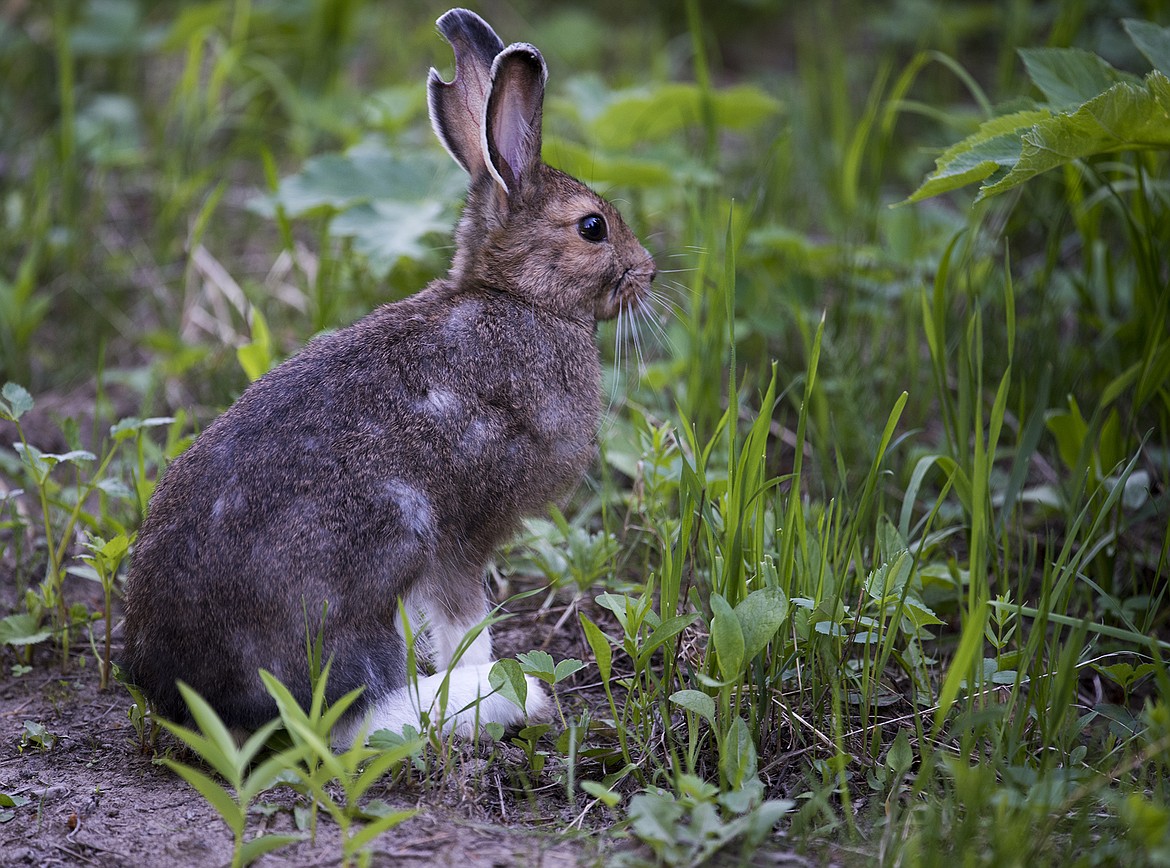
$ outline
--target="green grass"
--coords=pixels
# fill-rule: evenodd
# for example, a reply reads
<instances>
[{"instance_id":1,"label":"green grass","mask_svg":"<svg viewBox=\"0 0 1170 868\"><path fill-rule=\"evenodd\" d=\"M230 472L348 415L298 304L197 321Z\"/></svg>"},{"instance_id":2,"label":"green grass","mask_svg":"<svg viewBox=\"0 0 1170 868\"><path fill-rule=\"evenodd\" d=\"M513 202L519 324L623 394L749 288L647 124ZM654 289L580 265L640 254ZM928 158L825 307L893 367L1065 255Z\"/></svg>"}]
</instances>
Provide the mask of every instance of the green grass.
<instances>
[{"instance_id":1,"label":"green grass","mask_svg":"<svg viewBox=\"0 0 1170 868\"><path fill-rule=\"evenodd\" d=\"M1022 864L1074 855L1078 864L1156 863L1170 858L1170 672L1167 668L1166 585L1170 547L1170 203L1164 142L1097 150L984 200L948 180L946 196L903 205L954 142L982 147L1005 112L1057 108L1053 88L1033 88L1016 48L1077 46L1100 55L1145 87L1166 43L1156 30L1119 21L1162 13L1136 2L1117 14L1091 4L961 2L941 15L850 2L798 11L770 3L721 6L691 0L670 14L605 3L571 13L521 2L492 22L507 36L545 46L551 69L545 156L612 196L660 261L659 321L642 324L636 349L609 325L600 330L611 410L592 482L504 554L502 567L546 580L577 609L564 628L582 631L591 701L563 701L559 721L499 737L489 757L537 801L553 788L584 829L613 822L666 864L698 864L719 849L773 845L887 864ZM460 186L424 121L423 73L448 61L431 29L439 5L315 1L296 4L61 1L31 5L0 26L0 149L5 186L0 231L0 382L22 383L40 406L80 383L97 396L59 419L61 451L0 452L0 554L15 564L0 633L15 677L35 661L97 657L106 673L106 614L69 599L69 572L95 579L117 597L122 543L139 523L159 469L253 377L313 335L417 289L445 268ZM461 752L432 732L395 780L425 788L461 784ZM361 780L362 763L383 761L360 750L300 766L305 793ZM575 663L527 656L500 670L513 685L525 671L565 685ZM8 388L0 412L41 433L27 394ZM238 793L218 800L242 849L246 822ZM334 804L355 857L365 841L352 808ZM389 236L380 213L430 232ZM302 754L322 739L302 720ZM558 38L570 13L581 39ZM372 167L376 190L354 185Z\"/></svg>"}]
</instances>

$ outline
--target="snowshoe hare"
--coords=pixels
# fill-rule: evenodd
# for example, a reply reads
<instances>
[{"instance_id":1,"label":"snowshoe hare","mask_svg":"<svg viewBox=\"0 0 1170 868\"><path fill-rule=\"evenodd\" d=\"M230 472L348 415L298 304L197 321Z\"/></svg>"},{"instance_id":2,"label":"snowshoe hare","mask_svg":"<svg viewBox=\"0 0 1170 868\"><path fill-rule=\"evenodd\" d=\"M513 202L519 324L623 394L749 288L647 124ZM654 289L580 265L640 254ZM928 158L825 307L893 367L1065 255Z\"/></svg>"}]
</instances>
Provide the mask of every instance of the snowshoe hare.
<instances>
[{"instance_id":1,"label":"snowshoe hare","mask_svg":"<svg viewBox=\"0 0 1170 868\"><path fill-rule=\"evenodd\" d=\"M485 629L455 661L458 643L489 612L482 573L493 549L531 515L579 481L594 455L601 394L596 323L640 304L656 274L655 264L612 206L576 180L541 162L542 108L547 70L541 54L531 44L504 45L489 25L472 12L455 8L438 19L437 28L455 50L456 76L448 83L432 68L427 84L433 130L470 177L469 193L456 233L457 247L449 273L410 298L381 307L347 328L314 339L301 352L255 382L170 466L159 484L139 536L126 588L124 668L166 717L187 717L175 681L190 683L234 728L256 728L277 712L256 672L270 670L307 706L310 696L305 623L314 632L325 601L324 656L333 660L327 695L331 700L360 685L366 689L338 730L418 727L422 711L437 719L439 685L449 677L446 728L470 734L474 720L514 725L526 715L488 685L492 643ZM436 673L408 688L398 598L425 616ZM530 682L526 713L539 717L550 705L544 691Z\"/></svg>"}]
</instances>

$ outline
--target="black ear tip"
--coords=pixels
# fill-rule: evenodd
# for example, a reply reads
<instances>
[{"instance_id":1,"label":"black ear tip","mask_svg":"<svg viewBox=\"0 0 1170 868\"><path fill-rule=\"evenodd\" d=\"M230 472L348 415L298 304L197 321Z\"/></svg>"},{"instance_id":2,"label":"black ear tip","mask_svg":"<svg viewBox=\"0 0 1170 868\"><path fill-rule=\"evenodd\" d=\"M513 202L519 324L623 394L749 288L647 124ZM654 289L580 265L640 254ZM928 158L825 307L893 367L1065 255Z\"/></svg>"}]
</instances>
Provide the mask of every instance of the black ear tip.
<instances>
[{"instance_id":1,"label":"black ear tip","mask_svg":"<svg viewBox=\"0 0 1170 868\"><path fill-rule=\"evenodd\" d=\"M510 66L520 64L527 67L532 74L540 79L541 83L547 80L547 66L540 51L534 46L528 43L513 43L499 53L493 64L493 78L500 68L506 65Z\"/></svg>"},{"instance_id":2,"label":"black ear tip","mask_svg":"<svg viewBox=\"0 0 1170 868\"><path fill-rule=\"evenodd\" d=\"M472 11L461 8L453 8L437 19L436 26L447 41L453 45L462 42L473 47L490 64L491 59L503 49L503 42L488 23L481 17Z\"/></svg>"}]
</instances>

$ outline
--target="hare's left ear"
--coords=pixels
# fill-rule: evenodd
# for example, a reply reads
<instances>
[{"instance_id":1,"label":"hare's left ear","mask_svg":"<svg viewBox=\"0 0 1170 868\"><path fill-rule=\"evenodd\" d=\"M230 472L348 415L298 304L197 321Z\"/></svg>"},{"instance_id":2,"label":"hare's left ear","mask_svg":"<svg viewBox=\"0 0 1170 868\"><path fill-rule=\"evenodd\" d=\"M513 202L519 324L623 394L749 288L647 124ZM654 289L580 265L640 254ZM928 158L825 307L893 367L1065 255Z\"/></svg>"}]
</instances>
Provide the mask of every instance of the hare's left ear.
<instances>
[{"instance_id":1,"label":"hare's left ear","mask_svg":"<svg viewBox=\"0 0 1170 868\"><path fill-rule=\"evenodd\" d=\"M539 51L529 44L517 43L507 47L495 57L491 71L491 84L485 110L485 122L483 126L483 149L486 166L506 195L512 195L529 180L541 161L542 107L548 69Z\"/></svg>"}]
</instances>

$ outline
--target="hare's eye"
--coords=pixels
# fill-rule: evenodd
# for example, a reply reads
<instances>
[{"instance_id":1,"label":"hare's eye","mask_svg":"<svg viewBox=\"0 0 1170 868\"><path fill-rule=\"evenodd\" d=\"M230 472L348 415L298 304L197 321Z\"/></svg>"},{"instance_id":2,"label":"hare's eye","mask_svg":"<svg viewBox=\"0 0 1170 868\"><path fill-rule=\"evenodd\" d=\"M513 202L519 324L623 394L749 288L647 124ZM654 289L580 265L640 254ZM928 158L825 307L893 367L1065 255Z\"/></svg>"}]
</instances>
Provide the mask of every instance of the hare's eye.
<instances>
[{"instance_id":1,"label":"hare's eye","mask_svg":"<svg viewBox=\"0 0 1170 868\"><path fill-rule=\"evenodd\" d=\"M581 218L578 222L578 231L582 238L593 243L598 243L605 240L607 236L607 227L606 222L603 217L597 214L590 214Z\"/></svg>"}]
</instances>

